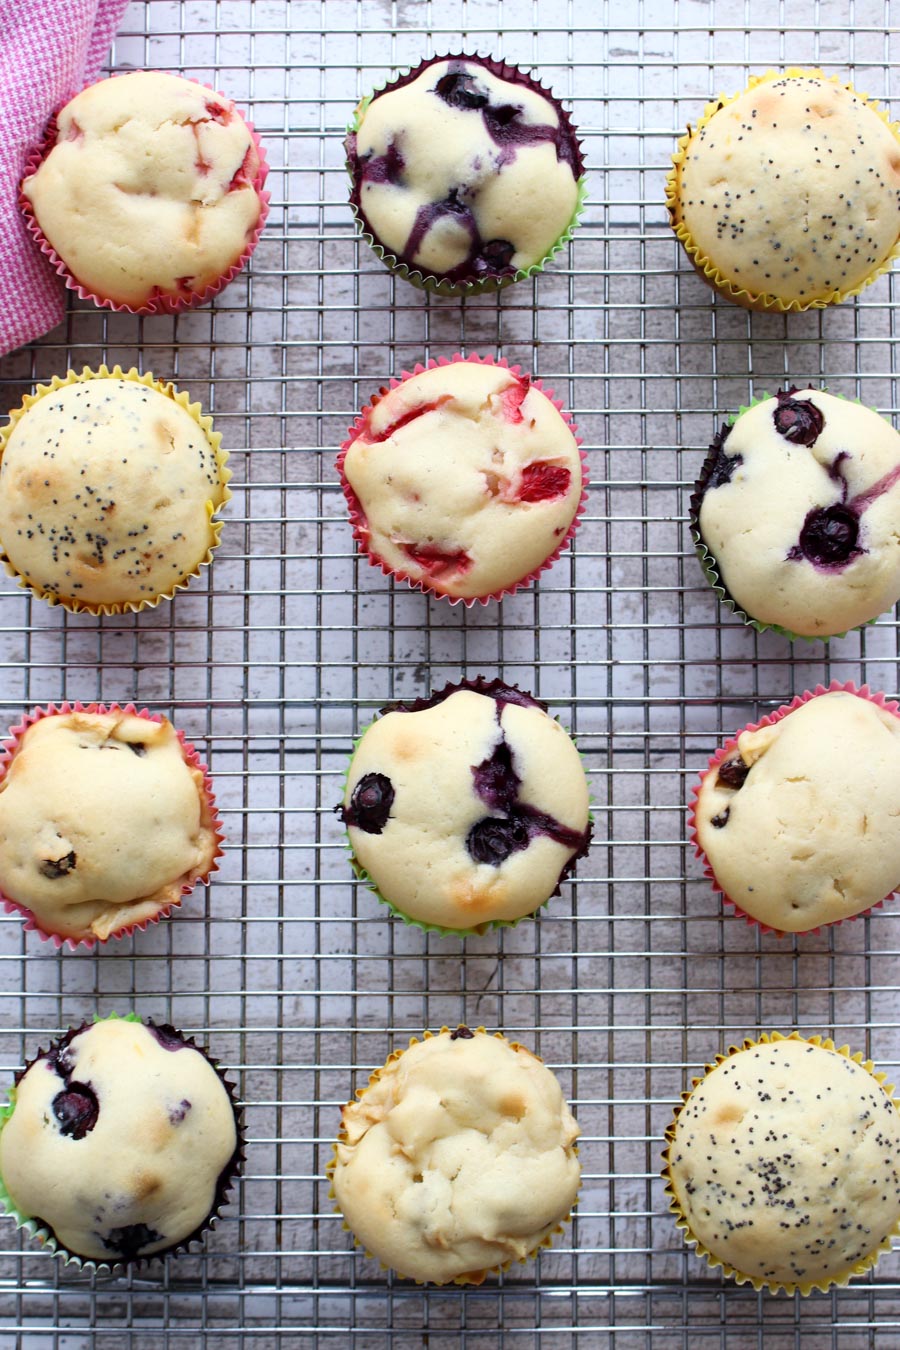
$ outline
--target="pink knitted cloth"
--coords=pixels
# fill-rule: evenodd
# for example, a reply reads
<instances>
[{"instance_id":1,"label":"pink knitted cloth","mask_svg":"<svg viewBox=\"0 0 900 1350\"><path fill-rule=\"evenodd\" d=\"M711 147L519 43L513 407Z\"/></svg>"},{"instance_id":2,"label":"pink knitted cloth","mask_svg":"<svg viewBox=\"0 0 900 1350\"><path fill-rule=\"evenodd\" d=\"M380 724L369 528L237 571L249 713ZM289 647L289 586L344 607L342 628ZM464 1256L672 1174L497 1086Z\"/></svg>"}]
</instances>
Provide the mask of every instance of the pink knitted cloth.
<instances>
[{"instance_id":1,"label":"pink knitted cloth","mask_svg":"<svg viewBox=\"0 0 900 1350\"><path fill-rule=\"evenodd\" d=\"M51 114L98 74L129 0L0 0L0 355L48 331L63 319L65 287L28 233L16 200L27 154L39 144Z\"/></svg>"}]
</instances>

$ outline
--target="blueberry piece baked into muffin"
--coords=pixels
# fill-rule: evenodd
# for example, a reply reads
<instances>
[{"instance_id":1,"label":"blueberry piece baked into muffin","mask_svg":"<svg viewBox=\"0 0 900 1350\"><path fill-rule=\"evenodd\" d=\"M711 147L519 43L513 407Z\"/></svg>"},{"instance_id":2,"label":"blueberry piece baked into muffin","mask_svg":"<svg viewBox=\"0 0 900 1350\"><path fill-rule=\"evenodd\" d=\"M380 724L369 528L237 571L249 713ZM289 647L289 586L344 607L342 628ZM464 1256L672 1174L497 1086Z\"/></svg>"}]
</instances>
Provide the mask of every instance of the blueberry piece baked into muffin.
<instances>
[{"instance_id":1,"label":"blueberry piece baked into muffin","mask_svg":"<svg viewBox=\"0 0 900 1350\"><path fill-rule=\"evenodd\" d=\"M216 1215L237 1172L241 1153L240 1123L231 1090L205 1052L170 1026L115 1017L70 1030L18 1075L0 1131L0 1174L6 1211L63 1254L111 1266L186 1248Z\"/></svg>"},{"instance_id":2,"label":"blueberry piece baked into muffin","mask_svg":"<svg viewBox=\"0 0 900 1350\"><path fill-rule=\"evenodd\" d=\"M839 689L814 696L774 720L741 732L724 757L717 756L701 782L695 809L696 839L722 892L745 914L778 932L804 932L862 913L887 898L900 883L900 717L872 698Z\"/></svg>"},{"instance_id":3,"label":"blueberry piece baked into muffin","mask_svg":"<svg viewBox=\"0 0 900 1350\"><path fill-rule=\"evenodd\" d=\"M246 260L264 218L266 202L261 190L267 172L258 142L231 100L191 80L160 72L137 71L96 82L67 103L57 116L57 132L37 168L22 184L22 196L42 241L46 240L74 283L98 302L145 312L174 308L208 299Z\"/></svg>"},{"instance_id":4,"label":"blueberry piece baked into muffin","mask_svg":"<svg viewBox=\"0 0 900 1350\"><path fill-rule=\"evenodd\" d=\"M760 1289L808 1292L844 1284L876 1263L900 1223L900 1111L870 1062L818 1038L780 1037L776 1033L732 1050L695 1083L667 1132L666 1175L672 1207L689 1243L713 1266L722 1266L726 1274Z\"/></svg>"},{"instance_id":5,"label":"blueberry piece baked into muffin","mask_svg":"<svg viewBox=\"0 0 900 1350\"><path fill-rule=\"evenodd\" d=\"M856 294L889 266L900 241L900 134L879 108L834 76L827 79L821 71L792 69L754 77L745 91L732 98L723 97L708 105L698 125L680 140L666 188L672 226L698 271L720 294L748 308L783 311L822 307Z\"/></svg>"},{"instance_id":6,"label":"blueberry piece baked into muffin","mask_svg":"<svg viewBox=\"0 0 900 1350\"><path fill-rule=\"evenodd\" d=\"M574 430L551 396L517 369L471 357L420 369L374 398L353 427L337 461L357 541L372 562L399 579L453 601L484 602L523 587L554 561L573 535L583 503L582 459Z\"/></svg>"},{"instance_id":7,"label":"blueberry piece baked into muffin","mask_svg":"<svg viewBox=\"0 0 900 1350\"><path fill-rule=\"evenodd\" d=\"M384 1265L420 1282L480 1284L488 1273L536 1254L569 1216L579 1190L580 1168L575 1147L579 1127L564 1100L558 1080L531 1051L502 1037L462 1026L414 1041L408 1049L393 1054L357 1098L342 1109L342 1127L329 1171L337 1204L359 1244Z\"/></svg>"},{"instance_id":8,"label":"blueberry piece baked into muffin","mask_svg":"<svg viewBox=\"0 0 900 1350\"><path fill-rule=\"evenodd\" d=\"M818 389L789 389L755 403L723 427L710 450L691 500L690 519L704 571L724 598L758 626L774 626L792 635L825 638L869 622L900 600L900 434L874 410Z\"/></svg>"},{"instance_id":9,"label":"blueberry piece baked into muffin","mask_svg":"<svg viewBox=\"0 0 900 1350\"><path fill-rule=\"evenodd\" d=\"M192 749L184 745L170 721L96 704L83 710L53 711L33 722L16 738L0 779L0 893L29 915L43 934L76 941L102 940L145 923L169 911L196 882L207 877L219 852L217 819L204 771Z\"/></svg>"},{"instance_id":10,"label":"blueberry piece baked into muffin","mask_svg":"<svg viewBox=\"0 0 900 1350\"><path fill-rule=\"evenodd\" d=\"M355 865L396 912L417 924L458 932L484 931L490 924L513 922L545 905L590 845L589 790L580 757L571 738L539 701L500 680L453 684L432 697L390 707L365 731L353 754L340 813L348 829Z\"/></svg>"},{"instance_id":11,"label":"blueberry piece baked into muffin","mask_svg":"<svg viewBox=\"0 0 900 1350\"><path fill-rule=\"evenodd\" d=\"M543 264L568 235L577 218L584 165L576 133L560 103L536 81L511 65L475 56L435 57L361 101L345 144L352 183L351 202L363 231L389 266L444 293L468 293L506 283Z\"/></svg>"},{"instance_id":12,"label":"blueberry piece baked into muffin","mask_svg":"<svg viewBox=\"0 0 900 1350\"><path fill-rule=\"evenodd\" d=\"M71 610L105 614L135 611L170 597L210 561L223 525L215 516L229 499L227 459L211 421L185 394L146 375L102 368L39 385L0 432L0 545L7 570L42 598Z\"/></svg>"}]
</instances>

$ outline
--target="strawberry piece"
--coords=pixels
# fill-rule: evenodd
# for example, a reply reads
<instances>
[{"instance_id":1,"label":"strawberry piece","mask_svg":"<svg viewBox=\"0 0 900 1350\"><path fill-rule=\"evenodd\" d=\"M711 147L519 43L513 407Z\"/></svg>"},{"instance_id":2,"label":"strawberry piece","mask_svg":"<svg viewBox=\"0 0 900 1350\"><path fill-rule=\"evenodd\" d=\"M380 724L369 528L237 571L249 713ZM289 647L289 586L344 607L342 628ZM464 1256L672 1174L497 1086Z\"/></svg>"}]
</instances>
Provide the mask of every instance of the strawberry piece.
<instances>
[{"instance_id":1,"label":"strawberry piece","mask_svg":"<svg viewBox=\"0 0 900 1350\"><path fill-rule=\"evenodd\" d=\"M520 423L523 419L521 406L529 391L530 381L528 377L513 378L513 382L500 393L500 401L502 413L505 419L513 423Z\"/></svg>"},{"instance_id":2,"label":"strawberry piece","mask_svg":"<svg viewBox=\"0 0 900 1350\"><path fill-rule=\"evenodd\" d=\"M396 431L422 416L437 409L452 399L452 395L445 394L430 402L421 404L408 410L397 418L381 431L377 433L372 432L370 423L373 409L366 409L364 416L365 425L361 438L371 444L381 443L389 439Z\"/></svg>"},{"instance_id":3,"label":"strawberry piece","mask_svg":"<svg viewBox=\"0 0 900 1350\"><path fill-rule=\"evenodd\" d=\"M433 545L408 543L401 546L413 562L430 578L441 577L448 573L461 575L468 571L473 561L463 549L452 553L443 551Z\"/></svg>"},{"instance_id":4,"label":"strawberry piece","mask_svg":"<svg viewBox=\"0 0 900 1350\"><path fill-rule=\"evenodd\" d=\"M567 495L571 479L571 471L567 468L541 461L537 461L528 465L522 470L521 483L517 499L524 502L537 502Z\"/></svg>"}]
</instances>

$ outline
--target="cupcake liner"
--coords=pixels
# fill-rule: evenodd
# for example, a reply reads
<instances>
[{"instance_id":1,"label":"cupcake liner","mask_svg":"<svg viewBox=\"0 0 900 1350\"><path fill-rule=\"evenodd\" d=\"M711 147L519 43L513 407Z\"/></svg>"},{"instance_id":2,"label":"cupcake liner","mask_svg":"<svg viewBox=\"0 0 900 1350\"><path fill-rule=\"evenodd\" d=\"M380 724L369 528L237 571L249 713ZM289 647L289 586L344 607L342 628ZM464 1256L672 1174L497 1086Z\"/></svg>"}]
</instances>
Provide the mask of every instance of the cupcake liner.
<instances>
[{"instance_id":1,"label":"cupcake liner","mask_svg":"<svg viewBox=\"0 0 900 1350\"><path fill-rule=\"evenodd\" d=\"M358 185L355 181L349 152L346 164L351 180L350 206L359 236L392 273L408 281L417 288L445 297L462 298L491 293L542 272L572 238L582 215L588 191L581 140L575 136L578 196L573 214L566 228L539 262L504 276L494 276L475 281L453 281L428 274L403 262L377 242L360 205ZM435 56L422 61L399 76L381 83L360 101L347 128L347 138L358 132L364 114L371 102L383 92L403 87L419 77L429 66L450 60L466 60L476 62L498 78L535 90L550 101L564 124L574 132L571 116L547 86L514 65L488 57L459 52Z\"/></svg>"},{"instance_id":2,"label":"cupcake liner","mask_svg":"<svg viewBox=\"0 0 900 1350\"><path fill-rule=\"evenodd\" d=\"M689 841L694 850L694 856L702 862L704 875L710 882L713 890L720 896L724 907L764 934L771 933L780 938L814 935L828 928L867 917L897 896L900 891L899 887L863 911L837 919L826 925L789 932L773 928L750 915L728 895L718 881L711 864L699 841L696 817L699 796L703 781L708 773L738 750L738 737L746 731L755 732L766 726L775 724L797 709L813 699L832 692L847 692L873 704L900 719L900 704L887 699L883 693L871 691L867 685L857 686L852 682L833 681L826 687L821 684L794 697L789 704L783 705L754 723L749 723L715 752L692 791L688 811L688 827Z\"/></svg>"},{"instance_id":3,"label":"cupcake liner","mask_svg":"<svg viewBox=\"0 0 900 1350\"><path fill-rule=\"evenodd\" d=\"M73 951L80 947L103 947L107 942L124 938L166 918L179 906L183 897L191 893L197 884L208 884L210 876L218 870L218 860L223 854L224 835L208 768L183 732L173 725L187 766L202 775L202 812L207 816L216 838L212 861L208 870L182 883L180 899L162 907L152 915L118 930L103 940L93 935L80 937L64 936L42 928L38 919L25 905L8 897L0 888L0 902L5 912L18 914L24 921L25 931L34 931L42 941L50 941L58 950L64 946ZM27 730L45 717L75 713L133 715L159 724L164 720L162 715L137 708L135 704L64 702L57 704L51 703L23 715L22 720L11 727L0 747L0 787L5 777Z\"/></svg>"},{"instance_id":4,"label":"cupcake liner","mask_svg":"<svg viewBox=\"0 0 900 1350\"><path fill-rule=\"evenodd\" d=\"M355 857L348 829L345 833L344 847L355 878L366 886L380 903L384 904L393 915L407 926L448 938L461 938L481 936L488 932L506 928L512 929L528 919L536 920L554 897L561 894L562 884L574 876L577 862L589 852L592 840L594 819L589 809L586 843L567 862L561 872L555 889L535 910L512 919L495 919L469 928L450 928L412 917L385 896ZM365 734L381 716L393 711L412 712L421 711L443 701L462 688L491 696L498 688L515 690L526 704L536 706L549 715L548 705L498 678L488 680L481 676L450 682L441 690L408 702L401 700L385 705L356 737L344 772L342 800L334 809L340 815L354 755ZM594 798L589 793L589 806L594 805ZM567 731L574 745L575 738ZM579 758L585 762L579 750Z\"/></svg>"},{"instance_id":5,"label":"cupcake liner","mask_svg":"<svg viewBox=\"0 0 900 1350\"><path fill-rule=\"evenodd\" d=\"M709 122L715 114L732 103L749 90L769 81L789 77L815 77L847 89L876 114L892 132L900 145L900 124L892 122L878 101L856 90L851 83L835 75L827 77L819 68L790 67L782 71L770 69L761 75L751 76L746 85L733 95L722 95L707 104L695 128L688 124L686 133L678 140L665 186L666 202L672 228L698 274L717 292L742 307L761 312L788 313L824 308L858 295L870 284L891 269L893 263L900 255L900 238L887 256L856 286L842 290L836 288L825 298L803 303L797 300L786 302L768 293L756 294L729 280L699 248L683 221L677 221L681 172L692 140Z\"/></svg>"},{"instance_id":6,"label":"cupcake liner","mask_svg":"<svg viewBox=\"0 0 900 1350\"><path fill-rule=\"evenodd\" d=\"M678 1202L670 1171L669 1151L674 1140L676 1122L695 1088L701 1084L707 1075L733 1056L758 1045L773 1044L784 1040L798 1041L835 1052L865 1069L883 1089L896 1109L900 1111L900 1101L894 1096L895 1088L886 1082L886 1073L876 1070L873 1061L865 1059L861 1051L851 1053L848 1045L838 1047L831 1038L816 1035L807 1037L795 1030L787 1035L776 1031L745 1038L741 1045L731 1045L725 1054L717 1054L714 1062L705 1064L704 1073L691 1079L691 1090L682 1093L680 1103L676 1106L673 1119L665 1131L666 1146L662 1154L664 1165L662 1172L669 1211L676 1216L676 1227L682 1231L686 1244L694 1249L696 1255L705 1260L711 1269L721 1268L722 1273L740 1285L751 1284L756 1292L766 1290L771 1293L793 1294L798 1291L805 1298L815 1289L824 1293L834 1288L846 1286L854 1278L864 1274L875 1266L883 1253L892 1249L892 1237L900 1236L900 1222L873 1252L859 1262L841 1279L822 1283L815 1281L800 1283L761 1280L757 1277L746 1275L719 1258L694 1236Z\"/></svg>"},{"instance_id":7,"label":"cupcake liner","mask_svg":"<svg viewBox=\"0 0 900 1350\"><path fill-rule=\"evenodd\" d=\"M529 377L531 387L538 389L552 403L574 435L581 463L582 491L574 516L565 534L555 549L540 565L517 580L487 595L470 597L451 596L438 589L427 580L414 578L401 569L394 569L371 548L365 512L343 469L348 450L366 426L368 414L388 393L399 387L407 380L434 368L454 365L459 362L501 367L516 377L522 374L520 365L510 366L505 358L482 357L476 354L465 356L458 352L449 357L430 358L424 365L417 362L412 371L402 370L400 378L392 377L361 409L341 446L336 461L342 491L347 503L354 539L360 552L372 567L380 568L383 575L408 584L410 588L443 600L452 605L461 603L468 609L477 603L484 606L527 587L554 564L570 544L586 509L588 498L589 469L587 457L575 423L553 391L545 387L539 378Z\"/></svg>"},{"instance_id":8,"label":"cupcake liner","mask_svg":"<svg viewBox=\"0 0 900 1350\"><path fill-rule=\"evenodd\" d=\"M25 218L26 226L40 250L69 289L75 291L79 297L101 308L138 315L173 314L208 303L245 268L258 243L269 212L271 193L263 189L269 170L265 148L253 125L227 97L205 82L189 80L212 93L234 107L250 134L260 164L252 183L260 199L260 214L255 228L238 259L215 281L200 291L176 297L155 287L150 299L138 306L115 301L98 295L79 281L43 233L35 215L32 204L22 189L26 179L35 173L55 145L58 131L57 119L65 104L56 110L50 119L42 143L28 154L18 194L18 204ZM133 72L120 72L107 78L118 78ZM106 82L103 78L92 83Z\"/></svg>"},{"instance_id":9,"label":"cupcake liner","mask_svg":"<svg viewBox=\"0 0 900 1350\"><path fill-rule=\"evenodd\" d=\"M772 396L766 393L755 396L726 418L711 444L689 499L689 527L696 554L705 578L722 606L748 627L761 634L769 631L777 633L791 641L814 642L846 637L849 632L861 632L878 621L878 615L842 632L814 635L797 633L782 625L760 621L752 617L734 600L720 576L717 561L702 537L699 521L700 512L708 481L714 469L718 452L738 418ZM822 387L819 391L849 402L861 403L860 399L848 399ZM799 385L776 392L791 395L799 390Z\"/></svg>"},{"instance_id":10,"label":"cupcake liner","mask_svg":"<svg viewBox=\"0 0 900 1350\"><path fill-rule=\"evenodd\" d=\"M18 571L0 547L0 560L7 574L15 580L22 589L28 590L52 606L58 605L72 613L87 613L95 616L134 613L153 608L163 600L171 600L178 591L187 589L192 578L200 576L203 569L211 563L214 551L220 543L223 520L214 518L233 497L228 485L232 475L226 464L230 454L221 448L221 433L214 431L212 418L203 412L199 402L192 402L188 393L177 389L173 382L162 382L149 372L140 373L133 367L126 372L117 364L110 370L104 363L95 371L86 365L80 373L70 369L64 377L53 375L48 383L38 383L33 393L24 396L21 405L10 412L8 424L0 428L0 462L14 428L30 409L45 396L67 386L93 379L118 379L142 384L163 394L186 411L207 437L216 459L222 490L222 501L218 506L207 500L206 509L214 539L192 572L158 595L146 599L98 603L91 603L68 597L62 598L48 592Z\"/></svg>"},{"instance_id":11,"label":"cupcake liner","mask_svg":"<svg viewBox=\"0 0 900 1350\"><path fill-rule=\"evenodd\" d=\"M334 1176L338 1159L337 1146L347 1140L342 1114L337 1140L332 1145L332 1155L324 1170L329 1185L328 1198L332 1203L332 1211L341 1217L341 1228L351 1235L354 1247L361 1251L368 1259L378 1260L381 1271L391 1272L403 1279L413 1279L383 1262L361 1242L344 1218L338 1203L334 1185ZM572 1222L575 1207L523 1258L511 1258L505 1262L485 1269L480 1280L474 1280L459 1276L439 1287L447 1287L451 1284L470 1287L480 1285L487 1276L504 1274L515 1264L526 1264L537 1257L541 1250L552 1247L554 1237L565 1232L565 1225ZM438 1033L425 1029L422 1037L410 1036L408 1045L389 1054L383 1065L373 1071L369 1076L366 1087L356 1089L355 1096L362 1099L368 1087L376 1083L386 1069L409 1049L420 1042L451 1031L449 1026L443 1025ZM490 1033L497 1039L505 1041L514 1049L525 1049L543 1064L543 1060L527 1047L509 1039L499 1032ZM480 1033L488 1034L484 1025L479 1025L474 1030ZM414 1280L415 1284L420 1286L431 1285L429 1281ZM454 1030L470 1030L463 1023ZM574 1145L574 1152L578 1154L578 1147Z\"/></svg>"},{"instance_id":12,"label":"cupcake liner","mask_svg":"<svg viewBox=\"0 0 900 1350\"><path fill-rule=\"evenodd\" d=\"M71 1252L60 1243L50 1227L37 1218L24 1215L18 1211L0 1175L0 1212L13 1219L16 1229L24 1229L64 1266L84 1272L103 1276L142 1272L158 1260L198 1251L207 1232L215 1228L234 1185L240 1177L245 1159L246 1140L243 1110L238 1101L236 1084L227 1078L219 1063L205 1047L168 1024L160 1023L132 1012L121 1014L114 1012L104 1016L96 1015L69 1030L46 1050L39 1050L15 1076L14 1084L7 1089L8 1104L0 1106L0 1133L15 1109L17 1084L34 1063L47 1056L51 1048L68 1044L76 1036L99 1022L117 1020L140 1023L173 1034L204 1057L214 1070L227 1093L234 1113L237 1138L236 1147L217 1180L214 1205L204 1222L180 1241L149 1255L126 1260L97 1261Z\"/></svg>"}]
</instances>

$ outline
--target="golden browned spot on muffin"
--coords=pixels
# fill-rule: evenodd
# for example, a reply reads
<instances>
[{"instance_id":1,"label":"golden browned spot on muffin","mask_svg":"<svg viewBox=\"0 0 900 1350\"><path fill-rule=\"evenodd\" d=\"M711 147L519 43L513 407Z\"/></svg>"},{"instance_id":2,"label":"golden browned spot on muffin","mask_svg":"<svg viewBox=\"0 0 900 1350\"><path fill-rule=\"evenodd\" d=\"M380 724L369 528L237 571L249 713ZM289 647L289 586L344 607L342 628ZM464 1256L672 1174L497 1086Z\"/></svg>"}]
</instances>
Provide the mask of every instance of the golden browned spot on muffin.
<instances>
[{"instance_id":1,"label":"golden browned spot on muffin","mask_svg":"<svg viewBox=\"0 0 900 1350\"><path fill-rule=\"evenodd\" d=\"M508 888L502 880L498 878L482 885L470 880L460 880L451 884L449 891L452 902L463 909L476 912L503 903Z\"/></svg>"},{"instance_id":2,"label":"golden browned spot on muffin","mask_svg":"<svg viewBox=\"0 0 900 1350\"><path fill-rule=\"evenodd\" d=\"M135 1199L139 1201L147 1199L161 1188L162 1183L160 1178L148 1173L143 1174L137 1174L134 1180L133 1193Z\"/></svg>"},{"instance_id":3,"label":"golden browned spot on muffin","mask_svg":"<svg viewBox=\"0 0 900 1350\"><path fill-rule=\"evenodd\" d=\"M744 1113L744 1109L738 1103L732 1102L722 1104L716 1111L712 1113L712 1123L716 1125L725 1125L739 1122L743 1119Z\"/></svg>"},{"instance_id":4,"label":"golden browned spot on muffin","mask_svg":"<svg viewBox=\"0 0 900 1350\"><path fill-rule=\"evenodd\" d=\"M526 1114L527 1106L524 1100L521 1096L514 1094L510 1094L500 1099L498 1103L498 1107L502 1114L516 1119L520 1119Z\"/></svg>"}]
</instances>

